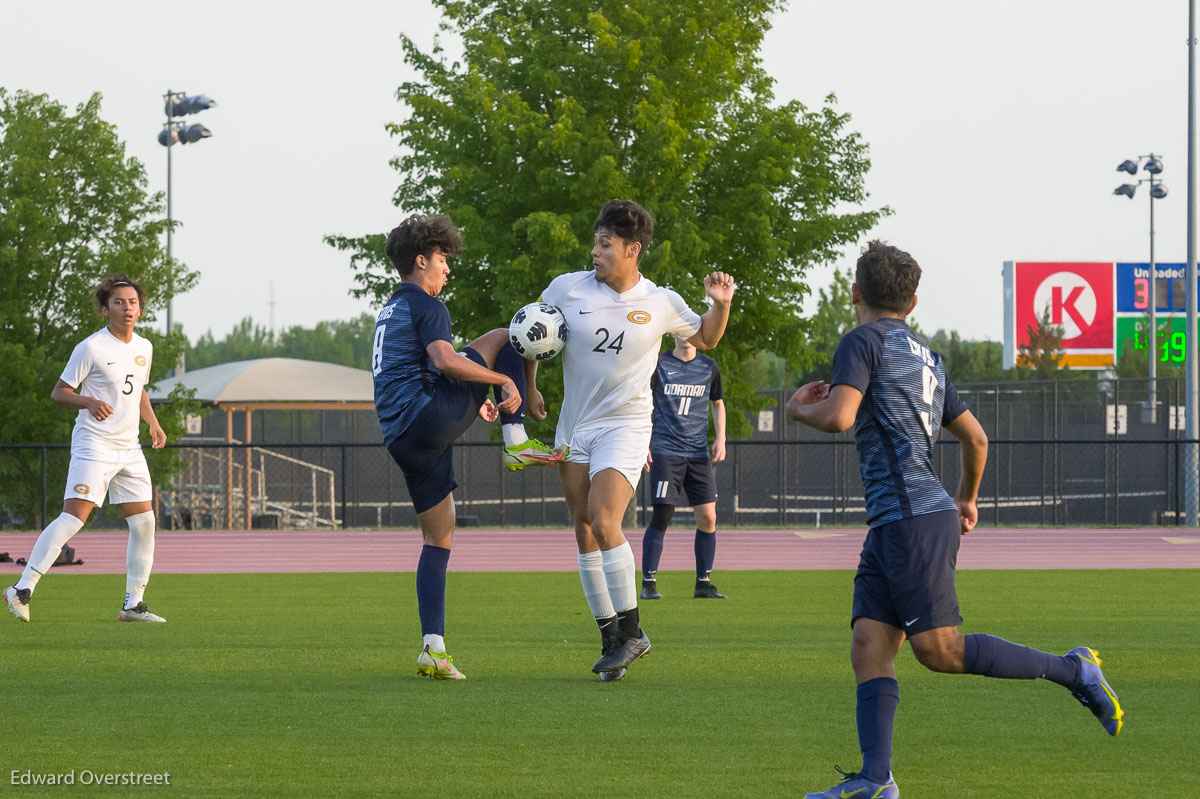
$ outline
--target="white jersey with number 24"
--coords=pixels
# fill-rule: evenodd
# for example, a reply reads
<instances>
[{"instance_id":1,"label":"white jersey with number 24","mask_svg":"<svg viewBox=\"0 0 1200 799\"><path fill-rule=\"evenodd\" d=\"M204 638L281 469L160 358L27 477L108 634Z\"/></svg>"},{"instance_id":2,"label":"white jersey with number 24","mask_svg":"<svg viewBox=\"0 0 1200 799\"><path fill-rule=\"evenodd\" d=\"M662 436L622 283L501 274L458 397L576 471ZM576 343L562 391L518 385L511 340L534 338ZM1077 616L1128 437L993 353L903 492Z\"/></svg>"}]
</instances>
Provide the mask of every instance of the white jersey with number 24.
<instances>
[{"instance_id":1,"label":"white jersey with number 24","mask_svg":"<svg viewBox=\"0 0 1200 799\"><path fill-rule=\"evenodd\" d=\"M553 280L542 296L543 301L558 307L564 314L568 330L566 346L563 354L565 394L556 432L557 441L569 443L575 430L600 424L629 422L650 425L653 406L650 384L664 335L676 334L688 339L700 329L701 319L675 291L657 286L643 275L633 287L620 295L607 285L596 281L592 270L561 275Z\"/></svg>"}]
</instances>

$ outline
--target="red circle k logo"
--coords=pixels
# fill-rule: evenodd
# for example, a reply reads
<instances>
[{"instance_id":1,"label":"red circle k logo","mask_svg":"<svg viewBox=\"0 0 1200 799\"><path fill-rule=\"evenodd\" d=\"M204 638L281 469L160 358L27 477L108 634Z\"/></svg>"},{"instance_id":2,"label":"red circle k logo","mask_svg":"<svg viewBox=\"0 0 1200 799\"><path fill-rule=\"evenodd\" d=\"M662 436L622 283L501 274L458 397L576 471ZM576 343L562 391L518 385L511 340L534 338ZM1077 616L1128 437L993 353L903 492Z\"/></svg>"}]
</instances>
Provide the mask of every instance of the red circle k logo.
<instances>
[{"instance_id":1,"label":"red circle k logo","mask_svg":"<svg viewBox=\"0 0 1200 799\"><path fill-rule=\"evenodd\" d=\"M1039 316L1049 308L1050 323L1064 328L1064 341L1076 338L1092 326L1097 314L1097 297L1090 283L1076 272L1060 271L1045 277L1035 290L1033 304L1035 313Z\"/></svg>"}]
</instances>

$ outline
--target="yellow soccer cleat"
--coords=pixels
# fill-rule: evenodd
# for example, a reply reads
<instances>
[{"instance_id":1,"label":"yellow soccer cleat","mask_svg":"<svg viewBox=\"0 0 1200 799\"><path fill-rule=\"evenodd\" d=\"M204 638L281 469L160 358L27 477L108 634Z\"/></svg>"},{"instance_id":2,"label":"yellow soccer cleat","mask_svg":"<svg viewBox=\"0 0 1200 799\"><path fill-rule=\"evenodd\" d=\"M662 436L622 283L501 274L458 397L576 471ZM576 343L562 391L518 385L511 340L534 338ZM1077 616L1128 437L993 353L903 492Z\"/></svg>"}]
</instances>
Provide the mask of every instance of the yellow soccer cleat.
<instances>
[{"instance_id":1,"label":"yellow soccer cleat","mask_svg":"<svg viewBox=\"0 0 1200 799\"><path fill-rule=\"evenodd\" d=\"M417 671L420 675L442 680L460 680L467 678L453 665L451 656L444 652L432 652L427 644L419 656L417 662Z\"/></svg>"},{"instance_id":2,"label":"yellow soccer cleat","mask_svg":"<svg viewBox=\"0 0 1200 799\"><path fill-rule=\"evenodd\" d=\"M524 442L505 447L503 453L503 462L508 471L515 471L522 470L528 466L550 466L561 462L569 453L569 447L551 447L535 439L530 439Z\"/></svg>"}]
</instances>

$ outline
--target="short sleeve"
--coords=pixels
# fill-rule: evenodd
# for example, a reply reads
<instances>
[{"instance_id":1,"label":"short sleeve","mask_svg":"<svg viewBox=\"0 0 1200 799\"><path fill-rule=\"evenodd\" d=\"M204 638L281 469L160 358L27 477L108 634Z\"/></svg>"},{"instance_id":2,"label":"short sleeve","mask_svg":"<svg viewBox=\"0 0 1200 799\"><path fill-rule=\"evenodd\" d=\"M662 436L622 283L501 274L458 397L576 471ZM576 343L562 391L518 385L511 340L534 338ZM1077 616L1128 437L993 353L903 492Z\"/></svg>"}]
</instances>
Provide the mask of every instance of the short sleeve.
<instances>
[{"instance_id":1,"label":"short sleeve","mask_svg":"<svg viewBox=\"0 0 1200 799\"><path fill-rule=\"evenodd\" d=\"M667 327L667 332L685 339L690 338L699 331L701 324L701 317L691 309L677 292L669 289L665 289L674 318L668 320Z\"/></svg>"},{"instance_id":2,"label":"short sleeve","mask_svg":"<svg viewBox=\"0 0 1200 799\"><path fill-rule=\"evenodd\" d=\"M85 378L91 371L93 367L93 361L89 346L89 339L85 339L75 347L60 377L61 380L73 389L77 389Z\"/></svg>"},{"instance_id":3,"label":"short sleeve","mask_svg":"<svg viewBox=\"0 0 1200 799\"><path fill-rule=\"evenodd\" d=\"M872 374L879 364L882 350L882 339L878 336L871 336L865 328L861 326L852 330L842 337L835 352L833 363L833 375L830 381L831 386L842 384L856 388L865 395L869 386Z\"/></svg>"},{"instance_id":4,"label":"short sleeve","mask_svg":"<svg viewBox=\"0 0 1200 799\"><path fill-rule=\"evenodd\" d=\"M714 360L711 365L713 373L710 388L710 400L715 401L724 399L722 379L720 369Z\"/></svg>"},{"instance_id":5,"label":"short sleeve","mask_svg":"<svg viewBox=\"0 0 1200 799\"><path fill-rule=\"evenodd\" d=\"M963 413L969 410L969 406L961 399L953 385L947 378L945 383L942 421L941 423L943 427L951 423Z\"/></svg>"},{"instance_id":6,"label":"short sleeve","mask_svg":"<svg viewBox=\"0 0 1200 799\"><path fill-rule=\"evenodd\" d=\"M561 308L561 303L564 298L564 290L565 280L569 277L569 273L555 277L539 297L539 301Z\"/></svg>"},{"instance_id":7,"label":"short sleeve","mask_svg":"<svg viewBox=\"0 0 1200 799\"><path fill-rule=\"evenodd\" d=\"M443 340L452 343L450 317L448 310L440 301L430 298L428 303L422 303L421 312L413 319L414 328L420 338L423 347L427 347L434 341Z\"/></svg>"}]
</instances>

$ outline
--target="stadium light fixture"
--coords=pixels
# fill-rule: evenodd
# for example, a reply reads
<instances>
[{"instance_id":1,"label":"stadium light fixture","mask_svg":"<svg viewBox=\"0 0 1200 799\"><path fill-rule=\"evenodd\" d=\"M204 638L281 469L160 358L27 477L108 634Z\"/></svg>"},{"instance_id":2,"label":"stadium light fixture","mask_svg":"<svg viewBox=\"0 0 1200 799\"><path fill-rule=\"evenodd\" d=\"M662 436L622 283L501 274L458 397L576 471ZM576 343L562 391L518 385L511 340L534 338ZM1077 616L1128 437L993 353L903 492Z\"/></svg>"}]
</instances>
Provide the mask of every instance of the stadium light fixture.
<instances>
[{"instance_id":1,"label":"stadium light fixture","mask_svg":"<svg viewBox=\"0 0 1200 799\"><path fill-rule=\"evenodd\" d=\"M1154 200L1166 198L1168 191L1157 176L1162 173L1164 167L1160 156L1151 153L1147 155L1139 155L1136 160L1126 159L1116 169L1132 175L1136 174L1139 163L1149 176L1140 179L1135 183L1124 184L1114 189L1113 194L1133 198L1137 188L1143 182L1150 183L1150 247L1148 293L1149 325L1147 347L1149 366L1148 409L1144 421L1157 425L1157 346L1157 279L1155 259Z\"/></svg>"},{"instance_id":2,"label":"stadium light fixture","mask_svg":"<svg viewBox=\"0 0 1200 799\"><path fill-rule=\"evenodd\" d=\"M167 213L166 254L169 262L172 252L172 162L171 153L173 145L195 143L212 136L212 132L203 125L175 120L180 117L199 112L217 106L216 102L205 95L189 95L185 92L174 92L169 89L163 98L166 121L158 135L158 142L167 149ZM169 335L173 330L173 285L169 285L166 314L166 330ZM181 353L178 369L169 372L168 377L184 370L184 361Z\"/></svg>"}]
</instances>

